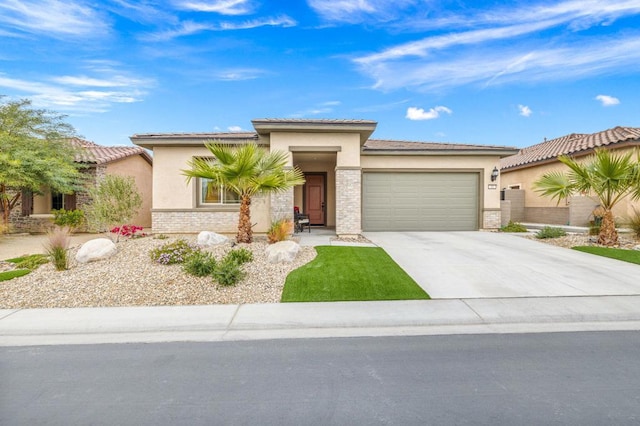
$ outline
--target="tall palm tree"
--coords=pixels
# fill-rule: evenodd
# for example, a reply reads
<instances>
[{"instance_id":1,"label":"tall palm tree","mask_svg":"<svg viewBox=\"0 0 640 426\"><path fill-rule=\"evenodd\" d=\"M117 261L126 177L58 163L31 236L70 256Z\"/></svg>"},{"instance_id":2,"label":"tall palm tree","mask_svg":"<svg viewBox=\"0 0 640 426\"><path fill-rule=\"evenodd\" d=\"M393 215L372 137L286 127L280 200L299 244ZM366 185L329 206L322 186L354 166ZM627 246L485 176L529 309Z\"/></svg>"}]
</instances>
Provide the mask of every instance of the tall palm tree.
<instances>
[{"instance_id":1,"label":"tall palm tree","mask_svg":"<svg viewBox=\"0 0 640 426\"><path fill-rule=\"evenodd\" d=\"M213 185L222 186L240 197L240 210L236 242L241 243L252 243L252 228L250 214L251 199L254 195L261 194L282 192L295 186L305 184L304 176L298 168L286 169L287 161L287 154L279 151L270 152L253 143L237 146L231 146L207 142L205 146L215 158L193 158L189 163L190 168L182 171L189 183L192 178L203 178L210 179Z\"/></svg>"},{"instance_id":2,"label":"tall palm tree","mask_svg":"<svg viewBox=\"0 0 640 426\"><path fill-rule=\"evenodd\" d=\"M560 201L576 194L592 194L596 196L603 211L602 221L597 243L608 246L612 246L618 244L618 234L615 228L614 218L612 210L615 205L627 196L634 200L640 199L640 151L636 151L635 160L632 153L617 155L606 149L598 149L590 156L589 161L579 163L574 159L567 156L561 156L557 158L571 169L567 172L551 172L544 175L534 183L534 188L543 195Z\"/></svg>"}]
</instances>

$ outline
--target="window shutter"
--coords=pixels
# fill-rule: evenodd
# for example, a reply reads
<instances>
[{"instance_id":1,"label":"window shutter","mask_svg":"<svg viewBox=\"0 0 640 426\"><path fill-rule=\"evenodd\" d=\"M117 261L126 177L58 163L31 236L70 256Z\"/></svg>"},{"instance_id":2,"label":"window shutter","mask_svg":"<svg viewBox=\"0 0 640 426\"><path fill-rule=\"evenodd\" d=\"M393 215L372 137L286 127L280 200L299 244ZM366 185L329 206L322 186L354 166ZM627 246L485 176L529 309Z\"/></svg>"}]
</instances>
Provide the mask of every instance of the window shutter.
<instances>
[{"instance_id":1,"label":"window shutter","mask_svg":"<svg viewBox=\"0 0 640 426\"><path fill-rule=\"evenodd\" d=\"M75 210L76 208L77 202L76 200L77 198L75 193L72 194L64 195L64 209L67 210Z\"/></svg>"},{"instance_id":2,"label":"window shutter","mask_svg":"<svg viewBox=\"0 0 640 426\"><path fill-rule=\"evenodd\" d=\"M22 216L30 216L33 212L33 194L31 191L27 190L23 190L21 194L21 201L22 207L21 212Z\"/></svg>"}]
</instances>

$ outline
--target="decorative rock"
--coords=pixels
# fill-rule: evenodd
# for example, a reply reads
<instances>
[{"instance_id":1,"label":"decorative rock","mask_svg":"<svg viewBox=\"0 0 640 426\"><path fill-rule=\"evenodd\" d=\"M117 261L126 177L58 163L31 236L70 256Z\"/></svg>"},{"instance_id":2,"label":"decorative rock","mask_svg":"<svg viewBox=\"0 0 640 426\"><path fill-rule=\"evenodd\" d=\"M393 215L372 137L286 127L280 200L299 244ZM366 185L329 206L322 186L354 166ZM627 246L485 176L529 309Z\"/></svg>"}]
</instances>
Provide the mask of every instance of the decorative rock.
<instances>
[{"instance_id":1,"label":"decorative rock","mask_svg":"<svg viewBox=\"0 0 640 426\"><path fill-rule=\"evenodd\" d=\"M114 242L107 238L99 238L97 239L89 240L81 246L76 255L75 258L79 263L85 263L105 259L116 253L116 246Z\"/></svg>"},{"instance_id":2,"label":"decorative rock","mask_svg":"<svg viewBox=\"0 0 640 426\"><path fill-rule=\"evenodd\" d=\"M229 241L228 237L209 231L203 231L198 234L197 239L197 244L203 246L212 246L225 243Z\"/></svg>"},{"instance_id":3,"label":"decorative rock","mask_svg":"<svg viewBox=\"0 0 640 426\"><path fill-rule=\"evenodd\" d=\"M637 245L632 248L635 250L636 250L640 251L640 245Z\"/></svg>"},{"instance_id":4,"label":"decorative rock","mask_svg":"<svg viewBox=\"0 0 640 426\"><path fill-rule=\"evenodd\" d=\"M300 249L300 245L293 241L284 241L278 242L268 246L265 251L267 258L268 262L272 263L285 262L293 262L295 259L297 254Z\"/></svg>"}]
</instances>

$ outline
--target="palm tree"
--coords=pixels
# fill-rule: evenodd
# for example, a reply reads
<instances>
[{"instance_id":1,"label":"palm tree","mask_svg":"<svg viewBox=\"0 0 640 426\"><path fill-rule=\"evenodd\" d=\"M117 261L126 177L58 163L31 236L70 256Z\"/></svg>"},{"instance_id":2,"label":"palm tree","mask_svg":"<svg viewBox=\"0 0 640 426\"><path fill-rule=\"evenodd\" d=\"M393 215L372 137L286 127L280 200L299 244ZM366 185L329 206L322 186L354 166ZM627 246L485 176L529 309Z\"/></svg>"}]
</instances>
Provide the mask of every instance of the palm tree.
<instances>
[{"instance_id":1,"label":"palm tree","mask_svg":"<svg viewBox=\"0 0 640 426\"><path fill-rule=\"evenodd\" d=\"M640 199L640 151L636 151L636 160L632 159L632 153L616 155L609 150L603 149L598 149L590 156L589 161L579 163L574 159L567 156L561 156L557 158L571 169L567 173L559 172L551 172L544 175L534 183L534 188L543 195L560 201L576 194L594 194L599 201L603 214L602 221L598 238L598 243L607 246L612 246L618 244L618 234L615 228L614 218L612 210L615 205L627 196L634 200Z\"/></svg>"},{"instance_id":2,"label":"palm tree","mask_svg":"<svg viewBox=\"0 0 640 426\"><path fill-rule=\"evenodd\" d=\"M192 178L203 178L210 179L213 185L222 186L240 197L240 210L236 242L241 243L252 243L252 228L250 214L251 197L258 194L282 192L295 186L305 184L304 176L298 168L286 169L287 161L287 154L279 151L269 152L254 143L237 146L232 146L206 142L205 146L215 158L193 158L189 163L190 169L182 170L189 183Z\"/></svg>"}]
</instances>

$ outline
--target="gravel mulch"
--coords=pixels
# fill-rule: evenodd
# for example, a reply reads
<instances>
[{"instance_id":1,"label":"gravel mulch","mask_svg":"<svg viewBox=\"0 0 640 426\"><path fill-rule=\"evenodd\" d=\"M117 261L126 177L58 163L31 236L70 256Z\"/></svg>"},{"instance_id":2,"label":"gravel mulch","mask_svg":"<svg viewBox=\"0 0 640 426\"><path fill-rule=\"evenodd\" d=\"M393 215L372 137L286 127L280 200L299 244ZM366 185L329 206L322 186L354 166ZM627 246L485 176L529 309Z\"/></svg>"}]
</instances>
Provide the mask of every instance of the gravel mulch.
<instances>
[{"instance_id":1,"label":"gravel mulch","mask_svg":"<svg viewBox=\"0 0 640 426\"><path fill-rule=\"evenodd\" d=\"M576 246L599 246L597 243L597 236L590 236L586 233L580 234L572 234L574 233L561 237L555 238L539 239L535 237L535 234L530 234L522 235L526 238L561 247L568 248ZM619 234L619 244L615 247L625 249L633 249L640 244L640 239L630 234Z\"/></svg>"},{"instance_id":2,"label":"gravel mulch","mask_svg":"<svg viewBox=\"0 0 640 426\"><path fill-rule=\"evenodd\" d=\"M302 247L293 263L270 264L264 253L267 243L239 244L233 248L246 248L253 252L254 261L242 266L247 275L240 283L230 287L220 286L209 277L199 278L184 273L181 265L162 265L151 261L149 253L154 249L181 237L173 236L166 239L142 238L120 241L117 245L117 253L109 259L85 264L78 264L74 259L79 246L70 250L70 269L65 271L56 271L51 263L43 265L26 276L0 282L0 308L42 308L186 305L256 303L275 303L279 302L286 277L289 272L311 261L317 255L314 247ZM232 249L231 244L226 244L204 249L211 252L219 259ZM7 269L12 266L4 264L0 269ZM184 238L195 242L194 236Z\"/></svg>"}]
</instances>

